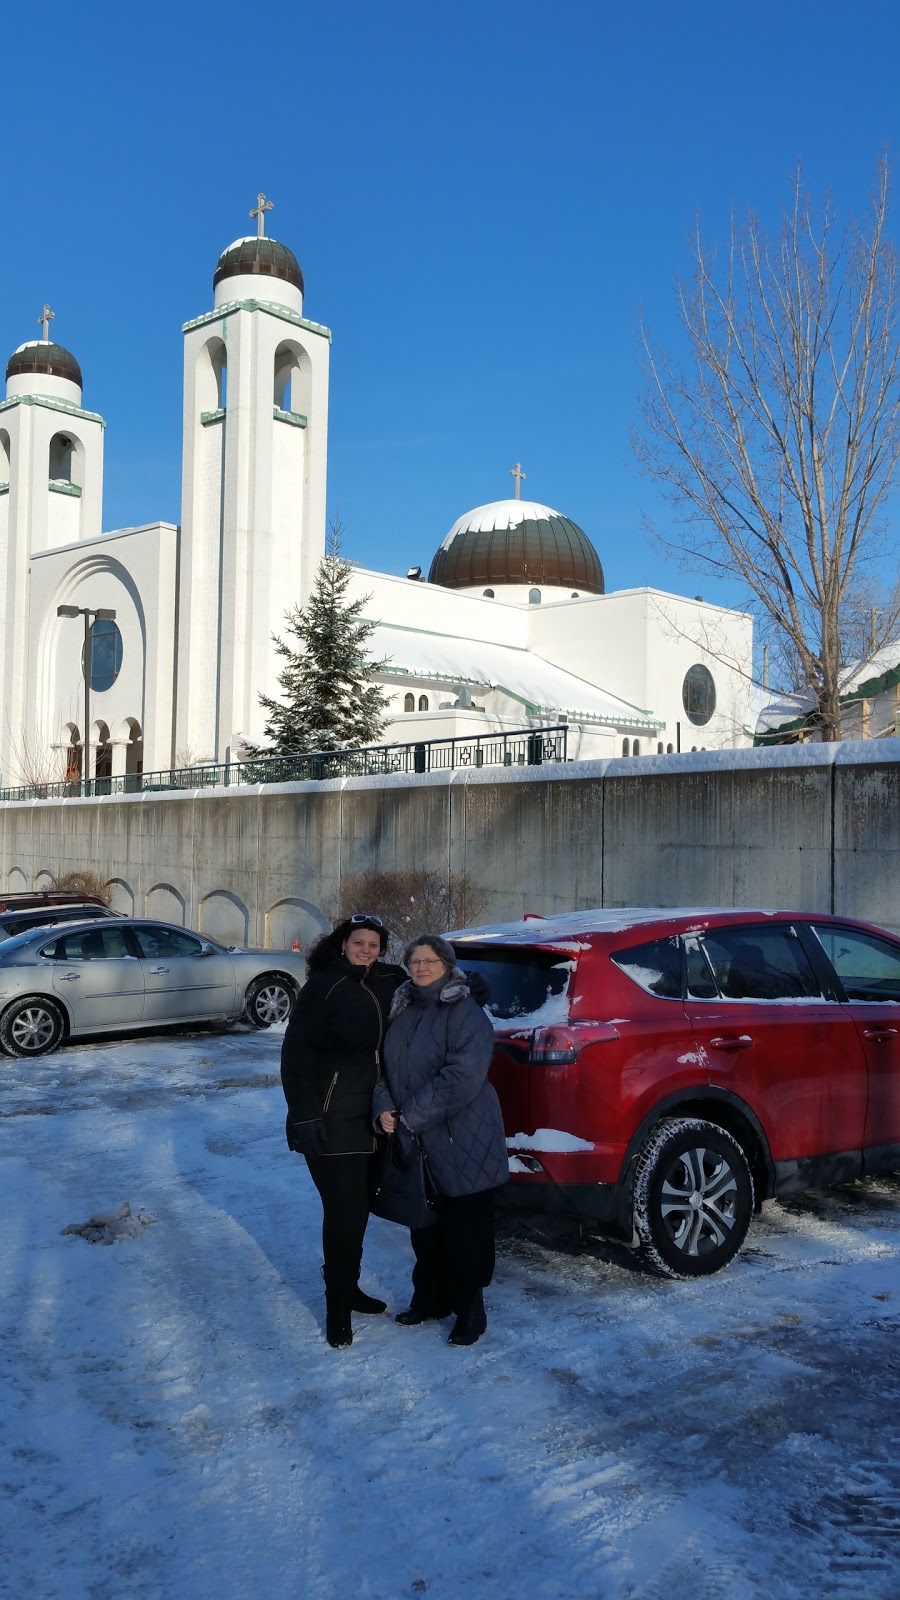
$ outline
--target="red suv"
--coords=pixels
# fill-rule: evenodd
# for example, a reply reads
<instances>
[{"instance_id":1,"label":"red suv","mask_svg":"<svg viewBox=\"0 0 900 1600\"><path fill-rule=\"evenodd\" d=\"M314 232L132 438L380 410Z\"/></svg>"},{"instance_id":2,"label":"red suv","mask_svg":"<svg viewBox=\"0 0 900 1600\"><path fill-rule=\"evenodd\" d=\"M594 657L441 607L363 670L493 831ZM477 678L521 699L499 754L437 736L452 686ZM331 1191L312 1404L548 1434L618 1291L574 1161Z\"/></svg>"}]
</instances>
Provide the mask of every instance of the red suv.
<instances>
[{"instance_id":1,"label":"red suv","mask_svg":"<svg viewBox=\"0 0 900 1600\"><path fill-rule=\"evenodd\" d=\"M469 930L451 937L462 966L485 976L497 1041L491 1074L503 1108L512 1168L511 1191L518 1205L574 1213L595 1223L600 1231L642 1248L651 1265L669 1277L713 1274L734 1257L746 1235L752 1214L766 1199L900 1168L900 940L877 928L835 916L740 910L600 909Z\"/></svg>"}]
</instances>

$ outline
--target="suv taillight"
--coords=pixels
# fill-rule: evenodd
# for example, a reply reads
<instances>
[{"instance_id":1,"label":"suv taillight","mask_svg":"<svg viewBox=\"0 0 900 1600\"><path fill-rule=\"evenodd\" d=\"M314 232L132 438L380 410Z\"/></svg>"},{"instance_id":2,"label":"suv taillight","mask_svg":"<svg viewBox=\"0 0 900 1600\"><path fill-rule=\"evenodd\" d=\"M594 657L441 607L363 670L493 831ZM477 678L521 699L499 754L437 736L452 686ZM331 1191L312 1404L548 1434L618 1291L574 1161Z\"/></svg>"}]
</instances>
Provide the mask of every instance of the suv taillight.
<instances>
[{"instance_id":1,"label":"suv taillight","mask_svg":"<svg viewBox=\"0 0 900 1600\"><path fill-rule=\"evenodd\" d=\"M528 1060L545 1064L567 1064L576 1061L581 1051L588 1045L598 1042L615 1040L619 1038L618 1030L610 1023L575 1023L547 1026L534 1030Z\"/></svg>"}]
</instances>

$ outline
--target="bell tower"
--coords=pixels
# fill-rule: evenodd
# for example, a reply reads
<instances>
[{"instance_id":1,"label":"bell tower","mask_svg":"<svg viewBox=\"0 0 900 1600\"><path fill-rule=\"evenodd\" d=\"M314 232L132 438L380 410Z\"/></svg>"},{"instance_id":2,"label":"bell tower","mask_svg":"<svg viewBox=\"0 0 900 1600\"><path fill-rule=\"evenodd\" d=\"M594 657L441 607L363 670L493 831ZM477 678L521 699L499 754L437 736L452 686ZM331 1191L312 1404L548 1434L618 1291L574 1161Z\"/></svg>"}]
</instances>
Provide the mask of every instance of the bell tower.
<instances>
[{"instance_id":1,"label":"bell tower","mask_svg":"<svg viewBox=\"0 0 900 1600\"><path fill-rule=\"evenodd\" d=\"M31 557L97 537L101 533L104 419L82 408L82 373L77 359L68 349L50 340L50 323L56 315L46 304L39 319L43 338L26 342L14 351L6 366L6 398L0 405L0 617L4 618L0 649L0 773L5 781L24 781L16 770L34 735L33 705L27 682L31 601Z\"/></svg>"},{"instance_id":2,"label":"bell tower","mask_svg":"<svg viewBox=\"0 0 900 1600\"><path fill-rule=\"evenodd\" d=\"M293 251L265 234L264 223L273 203L260 194L250 215L257 221L257 234L236 240L220 255L213 278L214 309L185 325L181 579L178 627L176 758L222 760L235 732L259 736L263 723L258 695L277 693L277 663L271 635L281 630L286 609L307 599L325 543L329 330L303 317L304 281Z\"/></svg>"}]
</instances>

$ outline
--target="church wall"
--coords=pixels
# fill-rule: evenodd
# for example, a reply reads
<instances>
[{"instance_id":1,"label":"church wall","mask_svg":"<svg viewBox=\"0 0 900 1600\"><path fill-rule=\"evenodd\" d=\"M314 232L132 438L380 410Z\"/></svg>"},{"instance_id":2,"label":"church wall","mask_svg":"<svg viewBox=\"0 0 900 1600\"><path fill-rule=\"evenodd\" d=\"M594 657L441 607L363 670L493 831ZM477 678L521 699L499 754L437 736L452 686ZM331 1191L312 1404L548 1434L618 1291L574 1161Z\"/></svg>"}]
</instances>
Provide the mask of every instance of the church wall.
<instances>
[{"instance_id":1,"label":"church wall","mask_svg":"<svg viewBox=\"0 0 900 1600\"><path fill-rule=\"evenodd\" d=\"M895 826L900 800L900 740L645 758L549 767L522 773L483 769L414 777L339 780L242 790L0 805L0 884L33 883L47 873L88 865L117 880L118 903L133 893L136 911L170 906L169 917L197 927L214 915L232 928L245 923L251 943L303 928L308 942L339 902L341 878L368 869L466 872L487 896L483 921L601 905L736 905L837 911L900 930L900 837Z\"/></svg>"},{"instance_id":2,"label":"church wall","mask_svg":"<svg viewBox=\"0 0 900 1600\"><path fill-rule=\"evenodd\" d=\"M461 638L483 640L525 648L527 644L527 617L520 609L435 585L379 573L362 567L355 567L348 591L350 598L371 597L364 608L365 617L382 623L416 628L428 632L449 633Z\"/></svg>"}]
</instances>

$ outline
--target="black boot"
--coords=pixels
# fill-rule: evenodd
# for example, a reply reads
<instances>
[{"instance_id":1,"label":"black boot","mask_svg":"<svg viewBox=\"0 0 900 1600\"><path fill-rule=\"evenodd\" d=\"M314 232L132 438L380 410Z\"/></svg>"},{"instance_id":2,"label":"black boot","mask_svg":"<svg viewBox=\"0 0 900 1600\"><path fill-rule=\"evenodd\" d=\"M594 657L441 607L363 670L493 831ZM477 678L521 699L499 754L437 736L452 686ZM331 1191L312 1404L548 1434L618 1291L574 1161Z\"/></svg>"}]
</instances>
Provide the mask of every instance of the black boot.
<instances>
[{"instance_id":1,"label":"black boot","mask_svg":"<svg viewBox=\"0 0 900 1600\"><path fill-rule=\"evenodd\" d=\"M417 1302L414 1296L412 1303L406 1310L395 1315L395 1322L405 1326L417 1326L432 1320L442 1320L451 1314L451 1306Z\"/></svg>"},{"instance_id":2,"label":"black boot","mask_svg":"<svg viewBox=\"0 0 900 1600\"><path fill-rule=\"evenodd\" d=\"M326 1290L326 1339L331 1348L343 1348L352 1345L351 1306L345 1293Z\"/></svg>"},{"instance_id":3,"label":"black boot","mask_svg":"<svg viewBox=\"0 0 900 1600\"><path fill-rule=\"evenodd\" d=\"M468 1346L474 1344L486 1330L487 1321L481 1288L479 1289L464 1310L458 1313L456 1321L447 1340L451 1345Z\"/></svg>"},{"instance_id":4,"label":"black boot","mask_svg":"<svg viewBox=\"0 0 900 1600\"><path fill-rule=\"evenodd\" d=\"M383 1313L386 1309L386 1302L378 1298L370 1296L363 1292L357 1283L351 1303L351 1310L360 1313L373 1315Z\"/></svg>"}]
</instances>

